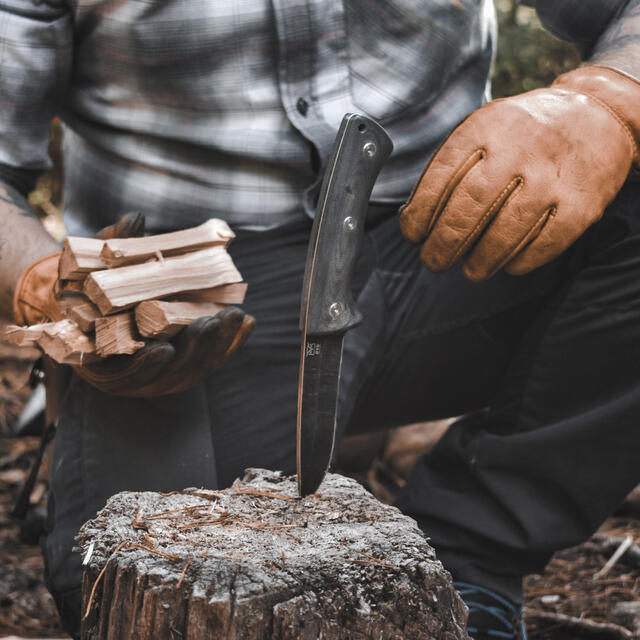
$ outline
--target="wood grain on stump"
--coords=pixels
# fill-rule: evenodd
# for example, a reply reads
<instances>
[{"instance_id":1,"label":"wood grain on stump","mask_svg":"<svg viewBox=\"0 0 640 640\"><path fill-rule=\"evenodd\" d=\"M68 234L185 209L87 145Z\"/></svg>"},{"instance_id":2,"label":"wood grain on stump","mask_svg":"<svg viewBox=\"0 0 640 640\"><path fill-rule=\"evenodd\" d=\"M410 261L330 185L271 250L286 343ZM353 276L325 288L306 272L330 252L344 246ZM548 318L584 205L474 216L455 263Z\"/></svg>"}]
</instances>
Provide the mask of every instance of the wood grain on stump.
<instances>
[{"instance_id":1,"label":"wood grain on stump","mask_svg":"<svg viewBox=\"0 0 640 640\"><path fill-rule=\"evenodd\" d=\"M337 475L328 475L317 494L299 500L294 478L254 468L224 492L192 489L167 494L125 492L112 497L97 517L83 526L77 539L85 555L82 638L154 640L173 639L380 639L422 639L447 640L467 639L465 627L466 609L452 586L450 575L445 571L414 521L393 508L380 503L353 480Z\"/></svg>"}]
</instances>

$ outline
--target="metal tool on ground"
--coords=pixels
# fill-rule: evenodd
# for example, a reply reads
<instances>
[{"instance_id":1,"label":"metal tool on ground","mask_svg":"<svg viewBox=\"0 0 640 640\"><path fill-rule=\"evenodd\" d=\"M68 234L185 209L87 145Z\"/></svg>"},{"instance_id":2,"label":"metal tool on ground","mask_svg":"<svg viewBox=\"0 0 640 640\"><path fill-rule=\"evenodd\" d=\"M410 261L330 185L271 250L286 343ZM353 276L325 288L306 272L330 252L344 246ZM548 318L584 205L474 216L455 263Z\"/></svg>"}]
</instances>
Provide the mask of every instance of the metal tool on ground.
<instances>
[{"instance_id":1,"label":"metal tool on ground","mask_svg":"<svg viewBox=\"0 0 640 640\"><path fill-rule=\"evenodd\" d=\"M297 436L297 457L298 489L301 496L315 492L327 472L332 457L336 426L337 403L344 334L359 323L363 320L355 305L352 294L352 278L361 249L369 200L377 175L393 149L391 140L382 127L367 117L356 114L345 114L328 163L320 194L309 245L303 285L300 320L302 334L301 357L298 391Z\"/></svg>"}]
</instances>

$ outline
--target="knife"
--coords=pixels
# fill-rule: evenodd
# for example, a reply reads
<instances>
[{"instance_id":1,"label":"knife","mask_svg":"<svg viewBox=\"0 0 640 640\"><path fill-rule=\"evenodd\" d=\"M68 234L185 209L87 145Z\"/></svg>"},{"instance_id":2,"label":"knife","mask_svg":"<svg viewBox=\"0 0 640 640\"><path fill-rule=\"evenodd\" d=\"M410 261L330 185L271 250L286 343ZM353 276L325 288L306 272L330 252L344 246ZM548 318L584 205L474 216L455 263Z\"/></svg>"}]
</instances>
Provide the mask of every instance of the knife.
<instances>
[{"instance_id":1,"label":"knife","mask_svg":"<svg viewBox=\"0 0 640 640\"><path fill-rule=\"evenodd\" d=\"M355 305L351 290L353 274L361 249L369 200L378 173L393 149L392 142L383 128L371 119L357 114L346 114L342 121L327 165L312 229L304 275L300 319L302 336L298 391L297 428L297 471L298 491L301 497L315 492L326 474L331 461L335 439L337 404L344 334L363 320Z\"/></svg>"}]
</instances>

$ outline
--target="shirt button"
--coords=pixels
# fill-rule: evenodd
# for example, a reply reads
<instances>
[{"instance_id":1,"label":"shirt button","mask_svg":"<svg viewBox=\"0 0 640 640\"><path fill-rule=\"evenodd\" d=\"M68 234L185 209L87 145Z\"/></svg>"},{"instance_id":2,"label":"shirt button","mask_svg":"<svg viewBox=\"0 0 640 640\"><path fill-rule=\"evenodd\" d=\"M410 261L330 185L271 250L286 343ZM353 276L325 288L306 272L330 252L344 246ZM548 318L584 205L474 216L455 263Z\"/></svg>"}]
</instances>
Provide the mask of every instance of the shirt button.
<instances>
[{"instance_id":1,"label":"shirt button","mask_svg":"<svg viewBox=\"0 0 640 640\"><path fill-rule=\"evenodd\" d=\"M299 98L296 104L296 107L298 111L302 116L306 116L309 106L308 102L303 98Z\"/></svg>"}]
</instances>

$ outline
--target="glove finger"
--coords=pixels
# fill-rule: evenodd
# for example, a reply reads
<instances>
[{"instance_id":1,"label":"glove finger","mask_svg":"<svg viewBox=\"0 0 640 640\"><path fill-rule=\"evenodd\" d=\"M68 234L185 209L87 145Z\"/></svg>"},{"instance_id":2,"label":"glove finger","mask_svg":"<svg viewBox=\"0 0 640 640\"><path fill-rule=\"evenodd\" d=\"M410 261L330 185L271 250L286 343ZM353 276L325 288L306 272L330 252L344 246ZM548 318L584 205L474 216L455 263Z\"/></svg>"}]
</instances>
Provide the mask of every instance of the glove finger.
<instances>
[{"instance_id":1,"label":"glove finger","mask_svg":"<svg viewBox=\"0 0 640 640\"><path fill-rule=\"evenodd\" d=\"M215 329L213 323L199 333L198 342L199 348L191 353L183 362L181 374L179 378L179 389L185 389L198 383L223 364L235 349L236 339L246 339L248 333L240 338L237 337L243 326L245 315L239 308L229 307L216 314L213 318L219 323Z\"/></svg>"},{"instance_id":2,"label":"glove finger","mask_svg":"<svg viewBox=\"0 0 640 640\"><path fill-rule=\"evenodd\" d=\"M245 342L255 323L255 319L234 307L228 307L214 316L199 318L179 334L174 343L176 347L176 357L167 371L158 379L140 391L139 395L156 396L179 392L196 385L230 358L233 353Z\"/></svg>"},{"instance_id":3,"label":"glove finger","mask_svg":"<svg viewBox=\"0 0 640 640\"><path fill-rule=\"evenodd\" d=\"M222 365L228 358L227 354L233 346L243 325L244 313L239 309L229 307L218 313L214 318L219 321L219 327L217 331L208 331L200 336L200 347L183 366L183 374L180 379L180 389L186 389L198 383Z\"/></svg>"},{"instance_id":4,"label":"glove finger","mask_svg":"<svg viewBox=\"0 0 640 640\"><path fill-rule=\"evenodd\" d=\"M231 343L225 352L221 364L223 364L229 360L232 356L245 342L255 327L256 321L254 317L248 314L244 314L241 326L236 333Z\"/></svg>"},{"instance_id":5,"label":"glove finger","mask_svg":"<svg viewBox=\"0 0 640 640\"><path fill-rule=\"evenodd\" d=\"M411 242L420 242L425 239L446 205L452 193L458 184L486 154L485 144L478 121L482 121L481 110L469 116L455 128L432 158L416 185L407 203L400 211L400 224L403 235Z\"/></svg>"},{"instance_id":6,"label":"glove finger","mask_svg":"<svg viewBox=\"0 0 640 640\"><path fill-rule=\"evenodd\" d=\"M251 316L247 316L243 311L236 307L228 307L216 315L220 320L221 324L219 335L216 344L212 346L211 350L203 361L201 365L211 371L218 367L229 358L246 339L255 324L255 319Z\"/></svg>"},{"instance_id":7,"label":"glove finger","mask_svg":"<svg viewBox=\"0 0 640 640\"><path fill-rule=\"evenodd\" d=\"M94 238L105 240L115 238L140 237L144 235L145 229L145 218L143 214L137 212L133 212L123 215L117 222L102 229L95 234Z\"/></svg>"},{"instance_id":8,"label":"glove finger","mask_svg":"<svg viewBox=\"0 0 640 640\"><path fill-rule=\"evenodd\" d=\"M506 263L505 271L512 275L522 275L550 261L559 255L575 242L586 229L600 218L603 213L587 206L583 207L571 207L571 211L566 211L561 203L551 211L543 226L535 238Z\"/></svg>"},{"instance_id":9,"label":"glove finger","mask_svg":"<svg viewBox=\"0 0 640 640\"><path fill-rule=\"evenodd\" d=\"M472 280L481 281L488 278L494 274L536 238L549 218L555 214L557 200L553 195L553 179L545 176L544 172L539 172L520 179L518 186L513 189L493 218L476 240L474 245L470 248L463 262L463 273Z\"/></svg>"},{"instance_id":10,"label":"glove finger","mask_svg":"<svg viewBox=\"0 0 640 640\"><path fill-rule=\"evenodd\" d=\"M93 386L106 393L133 397L139 395L138 390L144 387L154 380L171 362L176 354L172 343L155 341L149 343L133 355L111 356L103 361L82 366L74 367L78 375Z\"/></svg>"},{"instance_id":11,"label":"glove finger","mask_svg":"<svg viewBox=\"0 0 640 640\"><path fill-rule=\"evenodd\" d=\"M492 276L537 237L548 221L556 215L556 210L553 205L540 212L539 210L517 224L518 230L514 229L514 224L508 224L509 238L508 243L501 239L503 220L499 221L495 229L491 226L490 230L482 237L470 255L463 262L463 272L470 280L478 282L485 280ZM500 218L507 217L514 213L506 211L501 212Z\"/></svg>"},{"instance_id":12,"label":"glove finger","mask_svg":"<svg viewBox=\"0 0 640 640\"><path fill-rule=\"evenodd\" d=\"M434 271L442 271L449 268L472 247L474 242L505 204L518 193L523 183L522 176L514 175L511 162L493 162L491 157L485 156L477 162L457 184L425 241L421 253L422 260L428 268Z\"/></svg>"},{"instance_id":13,"label":"glove finger","mask_svg":"<svg viewBox=\"0 0 640 640\"><path fill-rule=\"evenodd\" d=\"M196 384L206 376L210 369L202 366L204 361L209 358L212 351L220 347L219 337L221 325L218 315L198 318L180 333L173 342L176 354L174 359L161 375L149 384L137 391L136 395L143 397L150 397L170 394L186 389Z\"/></svg>"}]
</instances>

